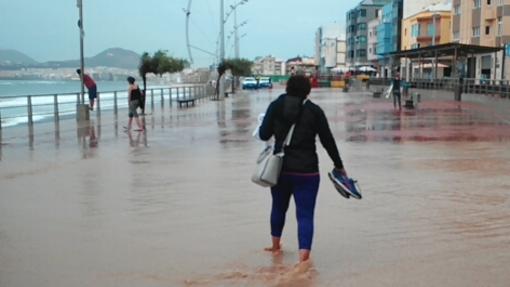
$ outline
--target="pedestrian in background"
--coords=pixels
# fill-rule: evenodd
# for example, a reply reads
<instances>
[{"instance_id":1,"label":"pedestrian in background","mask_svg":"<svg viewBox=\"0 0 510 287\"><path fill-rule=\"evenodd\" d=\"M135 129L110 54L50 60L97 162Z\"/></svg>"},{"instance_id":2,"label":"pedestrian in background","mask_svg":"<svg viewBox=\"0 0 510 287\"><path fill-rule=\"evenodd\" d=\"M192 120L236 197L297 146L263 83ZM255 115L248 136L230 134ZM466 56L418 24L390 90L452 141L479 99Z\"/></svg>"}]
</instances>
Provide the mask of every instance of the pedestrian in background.
<instances>
[{"instance_id":1,"label":"pedestrian in background","mask_svg":"<svg viewBox=\"0 0 510 287\"><path fill-rule=\"evenodd\" d=\"M128 125L126 128L128 131L131 130L133 118L135 118L136 123L138 127L138 131L144 131L144 126L142 125L138 116L137 108L139 107L142 93L139 87L135 82L135 78L130 76L127 80L129 84L128 89L128 96L129 114L129 118Z\"/></svg>"},{"instance_id":2,"label":"pedestrian in background","mask_svg":"<svg viewBox=\"0 0 510 287\"><path fill-rule=\"evenodd\" d=\"M401 111L401 93L400 88L401 90L401 84L400 73L398 72L396 72L393 81L392 79L392 83L393 89L392 87L393 100L394 108L396 109L398 102L398 106Z\"/></svg>"},{"instance_id":3,"label":"pedestrian in background","mask_svg":"<svg viewBox=\"0 0 510 287\"><path fill-rule=\"evenodd\" d=\"M89 75L85 73L83 75L83 80L84 84L87 88L89 97L89 102L90 104L89 109L92 111L94 108L94 103L97 96L97 87L95 82L90 75ZM76 69L77 74L81 76L81 69Z\"/></svg>"}]
</instances>

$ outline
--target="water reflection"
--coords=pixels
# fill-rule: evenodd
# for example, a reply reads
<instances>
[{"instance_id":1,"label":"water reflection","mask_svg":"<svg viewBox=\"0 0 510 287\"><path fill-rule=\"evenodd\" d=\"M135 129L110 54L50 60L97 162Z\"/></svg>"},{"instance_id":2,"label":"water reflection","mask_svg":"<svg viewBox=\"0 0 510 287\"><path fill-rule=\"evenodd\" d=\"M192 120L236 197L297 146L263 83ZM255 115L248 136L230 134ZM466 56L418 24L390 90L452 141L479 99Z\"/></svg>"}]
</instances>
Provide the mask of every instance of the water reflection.
<instances>
[{"instance_id":1,"label":"water reflection","mask_svg":"<svg viewBox=\"0 0 510 287\"><path fill-rule=\"evenodd\" d=\"M82 158L85 159L92 158L96 156L96 149L99 143L99 138L96 134L96 129L94 120L90 120L81 125L77 129L77 137L78 141L81 145ZM98 125L97 129L100 130L100 125Z\"/></svg>"}]
</instances>

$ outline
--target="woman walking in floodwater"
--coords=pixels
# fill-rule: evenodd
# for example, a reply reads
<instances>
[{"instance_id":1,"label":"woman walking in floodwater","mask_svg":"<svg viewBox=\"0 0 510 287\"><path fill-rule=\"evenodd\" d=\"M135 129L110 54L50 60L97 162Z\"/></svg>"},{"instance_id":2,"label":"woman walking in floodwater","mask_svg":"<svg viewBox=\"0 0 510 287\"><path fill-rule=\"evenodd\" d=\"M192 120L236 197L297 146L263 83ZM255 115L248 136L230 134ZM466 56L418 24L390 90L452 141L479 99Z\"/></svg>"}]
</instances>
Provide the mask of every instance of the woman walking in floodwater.
<instances>
[{"instance_id":1,"label":"woman walking in floodwater","mask_svg":"<svg viewBox=\"0 0 510 287\"><path fill-rule=\"evenodd\" d=\"M280 151L286 136L292 124L296 124L292 138L289 146L285 147L285 153L281 175L277 185L271 188L272 200L272 207L270 220L271 226L272 246L265 249L276 254L282 250L280 242L285 221L286 214L292 194L295 202L298 227L299 255L300 262L306 262L310 257L314 228L314 212L320 181L318 161L315 141L317 135L333 161L336 173L346 175L335 141L330 129L325 115L322 109L307 99L312 88L308 77L298 75L290 78L287 83L286 92L270 104L268 108L259 131L259 136L264 142L275 136L275 152Z\"/></svg>"},{"instance_id":2,"label":"woman walking in floodwater","mask_svg":"<svg viewBox=\"0 0 510 287\"><path fill-rule=\"evenodd\" d=\"M128 131L131 130L133 117L135 118L136 123L138 127L138 131L144 131L144 128L140 121L138 117L137 108L139 107L142 94L141 95L141 91L139 87L135 82L135 78L130 76L127 80L129 84L128 91L129 116L128 126L126 128Z\"/></svg>"}]
</instances>

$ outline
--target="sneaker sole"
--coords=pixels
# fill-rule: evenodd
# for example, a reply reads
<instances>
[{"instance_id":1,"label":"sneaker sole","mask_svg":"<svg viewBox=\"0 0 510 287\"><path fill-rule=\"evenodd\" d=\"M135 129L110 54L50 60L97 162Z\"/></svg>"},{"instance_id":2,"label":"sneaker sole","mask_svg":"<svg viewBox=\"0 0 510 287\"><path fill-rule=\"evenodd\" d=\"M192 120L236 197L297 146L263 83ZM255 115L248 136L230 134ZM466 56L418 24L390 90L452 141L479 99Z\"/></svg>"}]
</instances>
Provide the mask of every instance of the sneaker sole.
<instances>
[{"instance_id":1,"label":"sneaker sole","mask_svg":"<svg viewBox=\"0 0 510 287\"><path fill-rule=\"evenodd\" d=\"M338 182L334 177L330 171L328 174L328 175L330 179L333 183L339 194L340 193L344 198L349 199L350 195L345 191L345 186L342 185L338 183Z\"/></svg>"}]
</instances>

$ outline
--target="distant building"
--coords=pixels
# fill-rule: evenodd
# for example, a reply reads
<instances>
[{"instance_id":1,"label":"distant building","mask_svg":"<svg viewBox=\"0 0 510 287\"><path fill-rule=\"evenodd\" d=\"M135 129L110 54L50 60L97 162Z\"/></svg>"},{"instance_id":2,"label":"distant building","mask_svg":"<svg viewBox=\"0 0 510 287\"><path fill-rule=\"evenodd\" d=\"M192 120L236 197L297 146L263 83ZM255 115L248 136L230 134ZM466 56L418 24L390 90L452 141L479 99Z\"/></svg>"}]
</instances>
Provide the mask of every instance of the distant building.
<instances>
[{"instance_id":1,"label":"distant building","mask_svg":"<svg viewBox=\"0 0 510 287\"><path fill-rule=\"evenodd\" d=\"M252 70L253 74L269 76L274 75L285 75L285 63L283 60L279 60L274 57L269 55L270 56L260 57L256 58Z\"/></svg>"},{"instance_id":2,"label":"distant building","mask_svg":"<svg viewBox=\"0 0 510 287\"><path fill-rule=\"evenodd\" d=\"M341 70L346 68L346 45L344 33L340 24L331 24L318 28L316 33L315 54L315 63L323 73L324 72L336 68Z\"/></svg>"},{"instance_id":3,"label":"distant building","mask_svg":"<svg viewBox=\"0 0 510 287\"><path fill-rule=\"evenodd\" d=\"M346 19L347 17L346 34L347 58L347 66L352 69L361 66L368 66L371 64L368 60L368 23L372 20L378 18L379 12L385 4L391 2L391 0L363 0L353 9L347 12Z\"/></svg>"},{"instance_id":4,"label":"distant building","mask_svg":"<svg viewBox=\"0 0 510 287\"><path fill-rule=\"evenodd\" d=\"M510 0L477 0L467 1L453 0L452 7L453 18L452 23L452 27L453 41L465 44L469 44L496 47L502 47L506 44L510 43ZM495 54L482 55L468 58L466 76L470 78L478 78L497 79L502 76L502 66L503 52ZM507 57L506 64L506 78L510 78L510 62Z\"/></svg>"},{"instance_id":5,"label":"distant building","mask_svg":"<svg viewBox=\"0 0 510 287\"><path fill-rule=\"evenodd\" d=\"M301 57L297 56L299 57L292 58L287 60L285 65L286 69L286 75L302 74L307 75L313 75L316 71L317 66L316 66L315 62L315 58Z\"/></svg>"}]
</instances>

